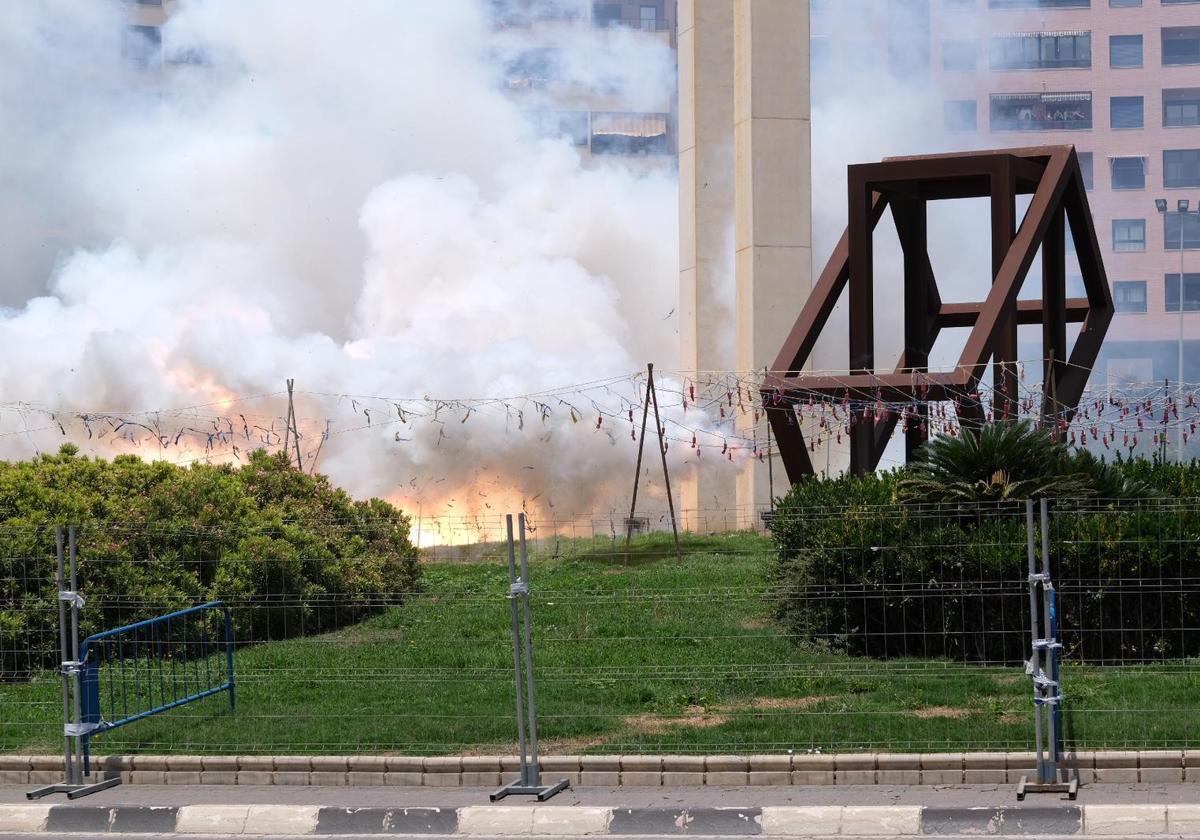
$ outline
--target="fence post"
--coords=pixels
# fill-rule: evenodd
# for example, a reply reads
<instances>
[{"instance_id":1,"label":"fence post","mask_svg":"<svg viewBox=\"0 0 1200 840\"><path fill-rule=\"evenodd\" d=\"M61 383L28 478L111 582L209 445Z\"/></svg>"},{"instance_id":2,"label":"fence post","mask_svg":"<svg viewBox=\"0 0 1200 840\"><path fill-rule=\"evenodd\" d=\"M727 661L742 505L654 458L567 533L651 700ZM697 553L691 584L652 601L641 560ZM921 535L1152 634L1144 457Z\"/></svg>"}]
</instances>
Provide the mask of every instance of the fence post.
<instances>
[{"instance_id":1,"label":"fence post","mask_svg":"<svg viewBox=\"0 0 1200 840\"><path fill-rule=\"evenodd\" d=\"M234 645L233 624L231 612L228 606L224 606L223 611L225 638L225 647L229 700L229 706L231 713L236 707L234 665Z\"/></svg>"},{"instance_id":2,"label":"fence post","mask_svg":"<svg viewBox=\"0 0 1200 840\"><path fill-rule=\"evenodd\" d=\"M536 697L532 642L532 616L530 602L528 559L525 516L523 512L519 517L520 575L517 574L516 553L512 514L506 515L509 578L510 582L511 626L513 650L515 701L520 758L520 775L518 779L503 786L489 796L492 802L510 795L532 795L542 802L570 786L568 780L564 779L550 785L541 785L538 751ZM526 734L528 730L528 754Z\"/></svg>"},{"instance_id":3,"label":"fence post","mask_svg":"<svg viewBox=\"0 0 1200 840\"><path fill-rule=\"evenodd\" d=\"M64 555L63 528L60 524L56 529L56 575L59 621L62 689L64 722L64 782L41 787L26 793L30 800L56 793L65 793L70 800L121 784L119 776L95 782L84 782L91 774L85 765L86 737L97 725L84 720L83 700L85 663L80 662L79 611L86 601L78 590L78 569L75 525L68 525L66 559Z\"/></svg>"},{"instance_id":4,"label":"fence post","mask_svg":"<svg viewBox=\"0 0 1200 840\"><path fill-rule=\"evenodd\" d=\"M1059 782L1059 762L1061 758L1061 736L1058 709L1062 699L1059 675L1059 653L1062 644L1057 638L1055 592L1050 570L1048 501L1042 498L1039 502L1041 562L1039 572L1035 544L1034 500L1027 500L1025 506L1031 645L1031 657L1025 665L1025 671L1032 679L1033 691L1037 782L1030 782L1027 776L1022 776L1017 787L1017 798L1022 801L1027 793L1067 793L1070 800L1077 798L1078 778Z\"/></svg>"}]
</instances>

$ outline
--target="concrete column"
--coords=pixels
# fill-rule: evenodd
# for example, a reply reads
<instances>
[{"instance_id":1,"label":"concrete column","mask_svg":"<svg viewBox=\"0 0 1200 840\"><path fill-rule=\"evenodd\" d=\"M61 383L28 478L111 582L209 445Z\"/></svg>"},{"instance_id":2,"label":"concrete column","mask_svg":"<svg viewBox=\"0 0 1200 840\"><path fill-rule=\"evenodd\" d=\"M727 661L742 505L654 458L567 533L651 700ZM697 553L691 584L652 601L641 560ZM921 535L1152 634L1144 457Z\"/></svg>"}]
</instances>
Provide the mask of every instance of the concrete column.
<instances>
[{"instance_id":1,"label":"concrete column","mask_svg":"<svg viewBox=\"0 0 1200 840\"><path fill-rule=\"evenodd\" d=\"M735 0L735 107L737 370L760 370L772 363L811 288L811 177L809 0ZM737 505L744 518L743 526L755 525L756 511L769 503L768 465L754 461L740 473L737 483ZM776 492L782 493L787 484L780 461L774 462ZM749 427L754 419L748 415L738 421Z\"/></svg>"},{"instance_id":2,"label":"concrete column","mask_svg":"<svg viewBox=\"0 0 1200 840\"><path fill-rule=\"evenodd\" d=\"M680 314L681 368L696 371L730 370L735 366L734 333L733 227L734 223L734 69L733 18L734 0L678 0L680 260ZM715 457L701 463L695 474L684 481L680 493L685 528L719 530L735 527L734 520L726 523L712 519L712 511L733 509L735 502L735 472ZM696 515L697 510L707 512L703 518Z\"/></svg>"}]
</instances>

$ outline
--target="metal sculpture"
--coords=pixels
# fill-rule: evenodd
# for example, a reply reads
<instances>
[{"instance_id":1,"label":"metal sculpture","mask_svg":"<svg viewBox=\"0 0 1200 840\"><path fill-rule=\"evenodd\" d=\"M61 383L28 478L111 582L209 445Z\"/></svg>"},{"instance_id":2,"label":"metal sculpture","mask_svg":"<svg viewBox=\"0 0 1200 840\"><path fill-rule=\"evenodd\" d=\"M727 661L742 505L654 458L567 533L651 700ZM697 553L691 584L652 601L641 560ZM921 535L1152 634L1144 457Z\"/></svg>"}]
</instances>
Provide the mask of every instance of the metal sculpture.
<instances>
[{"instance_id":1,"label":"metal sculpture","mask_svg":"<svg viewBox=\"0 0 1200 840\"><path fill-rule=\"evenodd\" d=\"M897 158L849 167L849 224L763 383L762 396L788 477L794 482L814 471L795 410L799 393L844 400L850 408L850 470L857 475L874 470L903 414L908 457L927 439L929 404L952 400L962 423L983 423L985 411L976 391L992 360L995 419L1017 418L1017 324L1042 324L1045 386L1040 418L1053 421L1052 434L1061 437L1077 406L1115 310L1074 146L1054 146ZM927 250L927 202L972 197L991 197L992 287L982 303L942 303ZM894 372L875 371L873 231L890 206L903 252L904 351ZM815 375L802 372L840 295L849 287L849 372L843 376ZM929 372L928 359L941 328L972 328L957 366L951 372ZM1069 223L1087 297L1066 298L1066 228ZM1042 300L1016 299L1039 248L1042 252ZM1032 201L1018 228L1017 196L1032 193ZM1068 356L1066 324L1082 323L1075 345Z\"/></svg>"}]
</instances>

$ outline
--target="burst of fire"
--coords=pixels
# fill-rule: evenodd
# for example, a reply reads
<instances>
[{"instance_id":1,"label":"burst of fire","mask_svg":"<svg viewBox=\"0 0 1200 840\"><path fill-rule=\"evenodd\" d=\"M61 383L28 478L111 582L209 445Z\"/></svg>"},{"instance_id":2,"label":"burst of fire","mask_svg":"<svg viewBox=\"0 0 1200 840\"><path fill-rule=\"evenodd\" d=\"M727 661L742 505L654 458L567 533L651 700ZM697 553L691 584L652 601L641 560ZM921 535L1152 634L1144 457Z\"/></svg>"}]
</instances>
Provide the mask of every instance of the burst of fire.
<instances>
[{"instance_id":1,"label":"burst of fire","mask_svg":"<svg viewBox=\"0 0 1200 840\"><path fill-rule=\"evenodd\" d=\"M541 509L532 505L517 492L497 490L494 485L487 485L485 490L478 486L466 486L455 496L445 496L433 501L404 494L391 495L387 499L407 514L411 520L411 540L420 548L451 546L462 546L506 540L507 529L505 515L513 513L515 529L517 513L526 513L529 530L536 529L542 513ZM476 500L468 503L461 500L472 497Z\"/></svg>"}]
</instances>

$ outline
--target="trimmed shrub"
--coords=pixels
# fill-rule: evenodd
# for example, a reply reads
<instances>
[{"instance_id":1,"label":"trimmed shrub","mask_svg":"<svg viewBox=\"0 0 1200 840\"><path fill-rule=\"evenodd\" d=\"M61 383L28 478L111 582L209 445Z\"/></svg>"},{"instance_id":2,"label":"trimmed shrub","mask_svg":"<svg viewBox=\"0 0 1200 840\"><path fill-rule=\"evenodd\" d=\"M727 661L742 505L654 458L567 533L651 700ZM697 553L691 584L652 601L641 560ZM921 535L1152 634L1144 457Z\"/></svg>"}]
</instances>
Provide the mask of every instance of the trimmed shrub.
<instances>
[{"instance_id":1,"label":"trimmed shrub","mask_svg":"<svg viewBox=\"0 0 1200 840\"><path fill-rule=\"evenodd\" d=\"M778 503L771 527L778 551L775 578L777 615L804 643L859 656L941 658L975 662L1018 663L1029 656L1026 531L1024 504L1015 502L927 505L895 502L902 471L861 478L800 482ZM1200 588L1189 585L1200 563L1200 498L1135 500L1057 500L1052 504L1050 546L1058 600L1058 622L1067 655L1090 662L1140 662L1200 656ZM1196 487L1198 469L1121 461L1110 468L1161 493L1166 486Z\"/></svg>"},{"instance_id":2,"label":"trimmed shrub","mask_svg":"<svg viewBox=\"0 0 1200 840\"><path fill-rule=\"evenodd\" d=\"M408 517L383 500L355 501L321 475L308 475L292 467L286 457L254 451L242 468L196 464L186 468L122 455L110 461L80 457L67 445L57 454L21 462L0 462L0 679L20 679L58 659L54 524L78 522L80 586L88 601L81 615L81 636L213 599L223 599L233 604L238 641L259 641L326 631L352 623L401 599L418 585L419 570Z\"/></svg>"}]
</instances>

